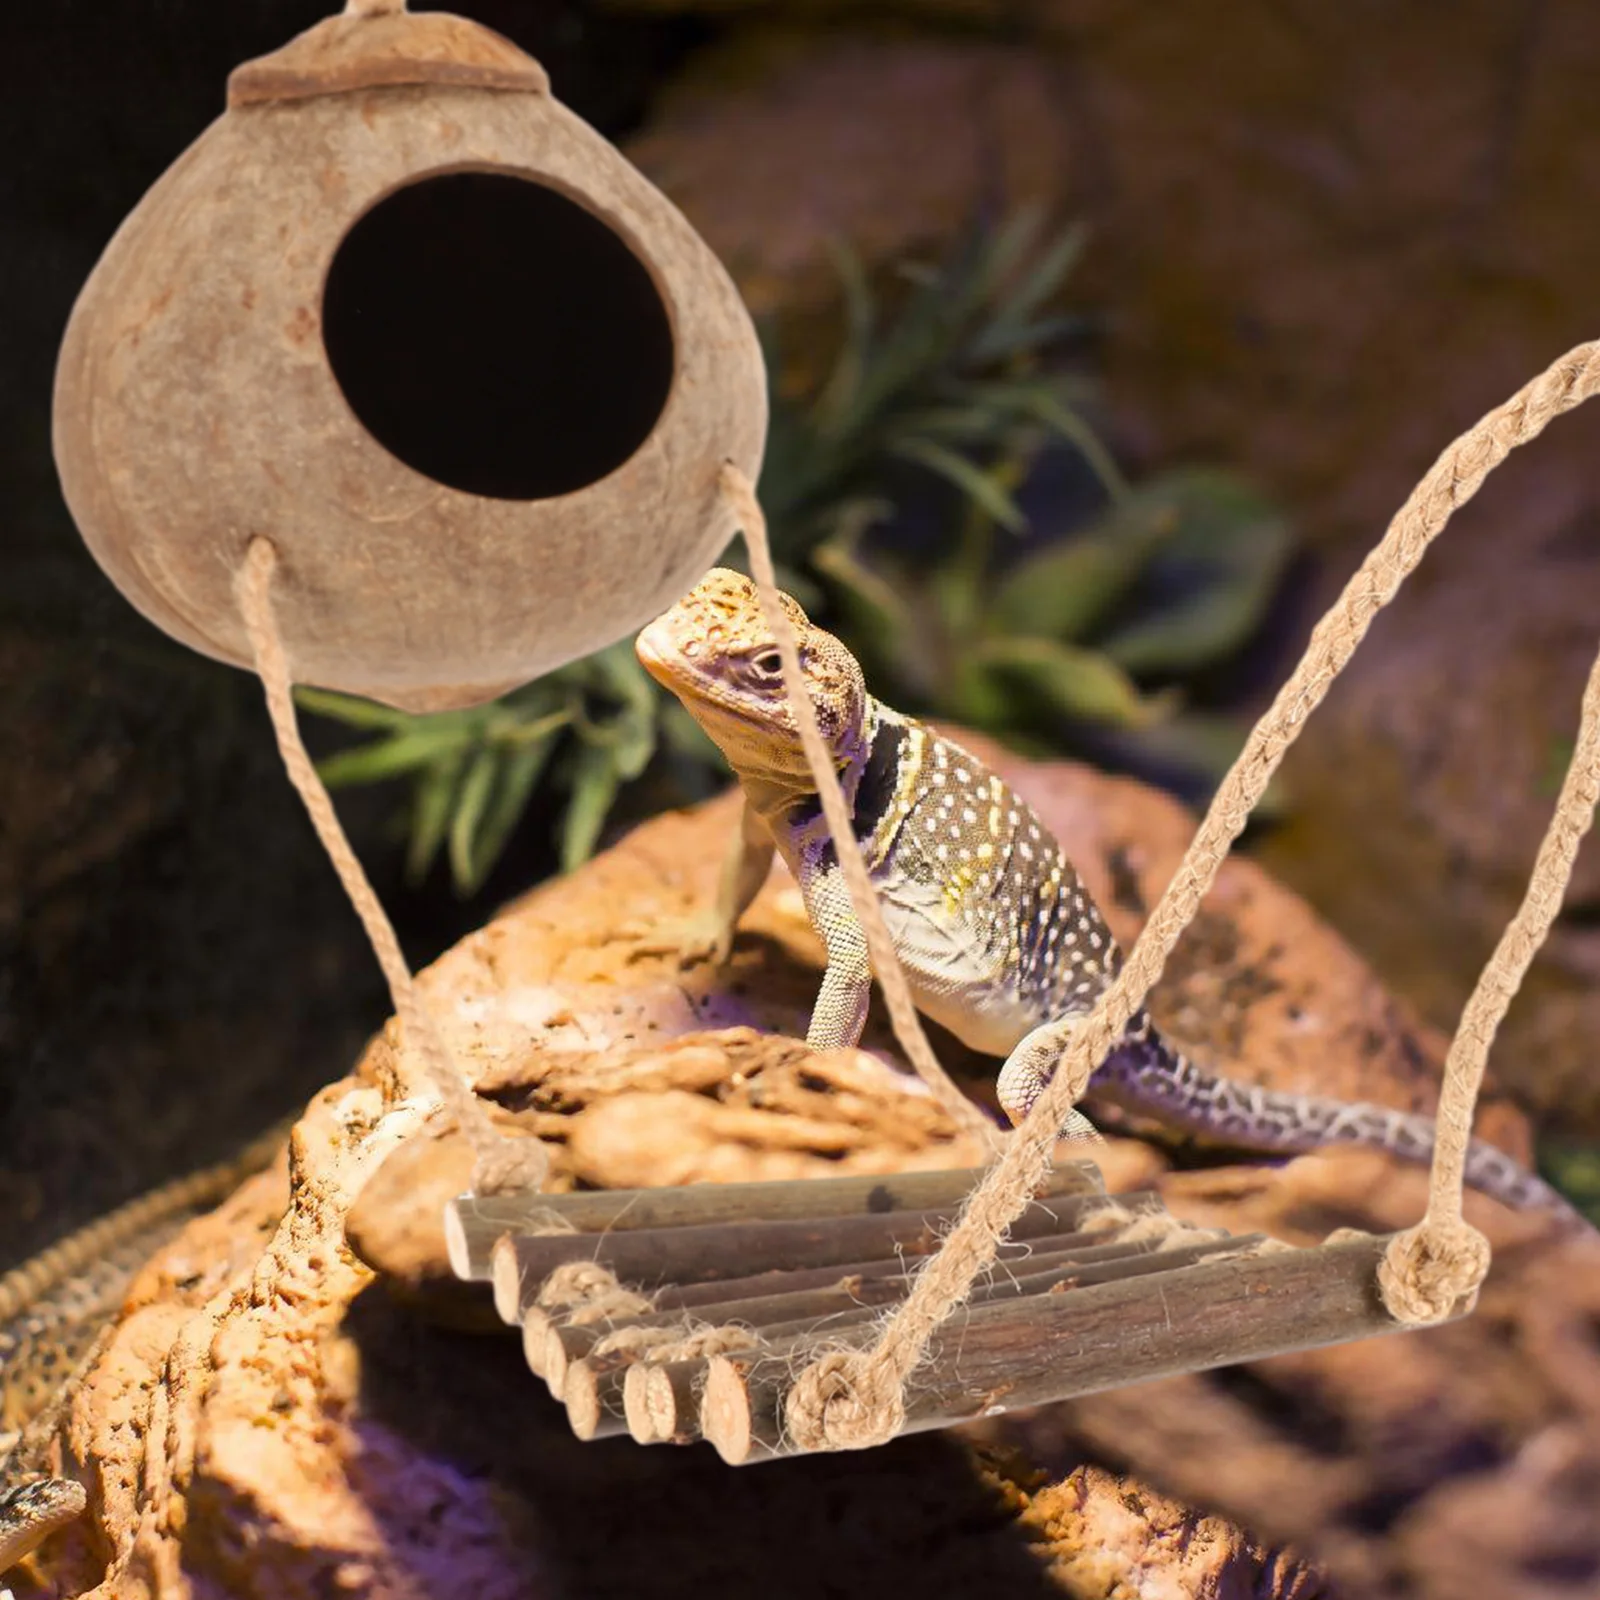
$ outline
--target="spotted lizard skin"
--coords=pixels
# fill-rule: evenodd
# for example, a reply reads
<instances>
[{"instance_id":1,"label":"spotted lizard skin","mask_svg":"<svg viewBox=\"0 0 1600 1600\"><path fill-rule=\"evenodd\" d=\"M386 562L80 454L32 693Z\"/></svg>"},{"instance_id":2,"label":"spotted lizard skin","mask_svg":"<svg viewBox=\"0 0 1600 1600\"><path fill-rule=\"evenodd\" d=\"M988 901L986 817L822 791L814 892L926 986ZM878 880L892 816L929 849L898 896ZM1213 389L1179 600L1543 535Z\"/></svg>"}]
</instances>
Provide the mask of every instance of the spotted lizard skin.
<instances>
[{"instance_id":1,"label":"spotted lizard skin","mask_svg":"<svg viewBox=\"0 0 1600 1600\"><path fill-rule=\"evenodd\" d=\"M852 811L855 831L917 1007L974 1050L1006 1058L996 1085L1001 1106L1014 1123L1023 1119L1054 1071L1059 1045L1045 1045L1045 1025L1090 1011L1117 971L1122 957L1102 917L1060 846L1032 809L969 751L873 699L849 650L782 597L800 642L806 684ZM736 921L758 892L776 850L794 875L828 958L807 1041L816 1048L852 1047L862 1035L872 982L867 953L784 693L777 651L749 578L716 568L692 593L640 634L637 653L648 671L677 696L726 756L745 794L745 814L722 874L710 943L725 958ZM1299 1153L1338 1143L1370 1146L1422 1163L1432 1155L1433 1120L1380 1106L1270 1090L1203 1070L1166 1041L1141 1009L1089 1085L1089 1100L1154 1115L1175 1128L1268 1153ZM1493 1146L1472 1141L1465 1181L1515 1208L1550 1208L1575 1224L1583 1221L1554 1190Z\"/></svg>"}]
</instances>

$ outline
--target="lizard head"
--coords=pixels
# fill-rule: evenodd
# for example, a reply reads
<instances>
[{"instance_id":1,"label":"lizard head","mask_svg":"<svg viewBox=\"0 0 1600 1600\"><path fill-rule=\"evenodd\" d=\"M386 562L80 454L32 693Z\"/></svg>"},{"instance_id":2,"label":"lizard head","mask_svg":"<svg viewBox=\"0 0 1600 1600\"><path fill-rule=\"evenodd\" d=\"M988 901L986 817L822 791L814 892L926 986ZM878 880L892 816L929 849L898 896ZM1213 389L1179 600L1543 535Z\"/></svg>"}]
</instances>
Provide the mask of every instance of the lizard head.
<instances>
[{"instance_id":1,"label":"lizard head","mask_svg":"<svg viewBox=\"0 0 1600 1600\"><path fill-rule=\"evenodd\" d=\"M717 567L691 593L641 632L635 648L645 668L678 698L722 751L742 781L767 791L775 801L812 791L814 784L787 699L778 648L764 617L755 584L742 574ZM785 594L780 600L796 634L804 680L823 737L838 767L847 772L863 765L870 742L865 729L870 705L860 667L841 641L811 623L798 603Z\"/></svg>"}]
</instances>

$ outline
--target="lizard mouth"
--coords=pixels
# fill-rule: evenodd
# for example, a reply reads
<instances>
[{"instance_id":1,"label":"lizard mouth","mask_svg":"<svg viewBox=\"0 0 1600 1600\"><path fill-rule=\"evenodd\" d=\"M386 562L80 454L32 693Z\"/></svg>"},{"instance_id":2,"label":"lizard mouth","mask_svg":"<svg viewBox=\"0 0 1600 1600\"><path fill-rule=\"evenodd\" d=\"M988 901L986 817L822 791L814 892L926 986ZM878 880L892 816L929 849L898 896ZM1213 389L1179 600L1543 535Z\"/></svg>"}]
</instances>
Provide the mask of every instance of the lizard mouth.
<instances>
[{"instance_id":1,"label":"lizard mouth","mask_svg":"<svg viewBox=\"0 0 1600 1600\"><path fill-rule=\"evenodd\" d=\"M671 688L688 677L681 663L679 653L674 647L670 631L664 627L665 618L661 618L647 625L638 635L635 642L636 655L649 674L666 687Z\"/></svg>"}]
</instances>

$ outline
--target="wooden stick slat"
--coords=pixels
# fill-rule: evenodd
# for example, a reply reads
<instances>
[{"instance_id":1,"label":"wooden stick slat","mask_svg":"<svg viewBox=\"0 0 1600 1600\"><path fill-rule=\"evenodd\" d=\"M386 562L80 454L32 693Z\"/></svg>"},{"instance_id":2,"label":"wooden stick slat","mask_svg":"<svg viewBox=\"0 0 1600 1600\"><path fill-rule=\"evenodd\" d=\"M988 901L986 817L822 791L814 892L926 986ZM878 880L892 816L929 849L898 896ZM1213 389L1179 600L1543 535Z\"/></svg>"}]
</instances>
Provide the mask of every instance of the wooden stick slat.
<instances>
[{"instance_id":1,"label":"wooden stick slat","mask_svg":"<svg viewBox=\"0 0 1600 1600\"><path fill-rule=\"evenodd\" d=\"M977 1184L982 1168L960 1168L935 1171L776 1182L690 1185L561 1195L523 1194L456 1198L446 1208L445 1231L451 1267L462 1280L489 1280L494 1246L506 1234L589 1233L643 1230L757 1220L788 1220L933 1209L958 1203ZM1104 1194L1104 1178L1092 1161L1057 1162L1038 1192L1040 1198Z\"/></svg>"},{"instance_id":2,"label":"wooden stick slat","mask_svg":"<svg viewBox=\"0 0 1600 1600\"><path fill-rule=\"evenodd\" d=\"M757 1299L774 1293L840 1286L857 1279L905 1275L906 1263L899 1256L794 1272L778 1268L739 1279L682 1285L665 1285L650 1296L660 1315L690 1311L703 1316L702 1308L725 1301L730 1297ZM592 1307L547 1306L525 1304L521 1310L524 1347L530 1369L538 1376L546 1376L543 1357L550 1328L587 1325L604 1328L621 1325L620 1320L596 1314ZM1028 1246L1006 1248L1020 1251Z\"/></svg>"},{"instance_id":3,"label":"wooden stick slat","mask_svg":"<svg viewBox=\"0 0 1600 1600\"><path fill-rule=\"evenodd\" d=\"M565 1405L572 1430L579 1439L586 1441L614 1436L628 1431L624 1410L624 1379L633 1359L630 1354L573 1363L567 1372L564 1391L559 1397Z\"/></svg>"},{"instance_id":4,"label":"wooden stick slat","mask_svg":"<svg viewBox=\"0 0 1600 1600\"><path fill-rule=\"evenodd\" d=\"M727 1300L706 1301L691 1309L676 1308L633 1317L587 1322L548 1320L542 1349L536 1354L530 1351L534 1312L524 1315L524 1343L531 1368L548 1380L553 1393L561 1394L566 1363L582 1358L613 1334L626 1330L680 1330L690 1316L704 1324L736 1323L761 1329L785 1322L817 1322L834 1315L897 1303L909 1292L912 1268L902 1259L892 1258L875 1264L881 1270L832 1280L826 1287ZM1001 1286L1053 1272L1055 1282L1073 1268L1130 1256L1146 1256L1157 1249L1157 1240L1107 1239L1106 1234L1080 1231L1039 1241L1042 1247L1018 1254L993 1281Z\"/></svg>"},{"instance_id":5,"label":"wooden stick slat","mask_svg":"<svg viewBox=\"0 0 1600 1600\"><path fill-rule=\"evenodd\" d=\"M742 1278L681 1285L670 1284L652 1292L651 1299L658 1313L691 1309L704 1316L704 1308L733 1299L758 1299L769 1295L845 1285L853 1279L869 1279L883 1276L904 1277L908 1264L903 1257L894 1256L799 1271L776 1268ZM600 1326L620 1325L617 1319L598 1314L592 1306L522 1304L519 1308L529 1366L537 1376L545 1376L542 1353L548 1328L588 1322ZM1008 1241L1000 1250L998 1261L1005 1266L1035 1255L1037 1247L1026 1241L1014 1244Z\"/></svg>"},{"instance_id":6,"label":"wooden stick slat","mask_svg":"<svg viewBox=\"0 0 1600 1600\"><path fill-rule=\"evenodd\" d=\"M804 1269L892 1255L927 1255L937 1250L959 1207L949 1206L930 1210L680 1227L581 1235L511 1236L502 1238L492 1252L495 1304L507 1322L521 1322L524 1309L536 1303L542 1283L558 1266L590 1260L610 1270L622 1284L647 1291L666 1283L682 1284L732 1279L782 1267ZM1158 1207L1157 1197L1147 1192L1110 1199L1102 1195L1062 1197L1033 1202L1009 1229L1012 1240L1031 1240L1074 1231L1095 1213L1115 1204L1129 1211Z\"/></svg>"},{"instance_id":7,"label":"wooden stick slat","mask_svg":"<svg viewBox=\"0 0 1600 1600\"><path fill-rule=\"evenodd\" d=\"M1148 1243L1114 1254L1104 1247L1031 1263L1025 1275L993 1276L975 1288L970 1303L974 1305L1055 1293L1091 1284L1175 1271L1214 1255L1246 1253L1260 1246L1265 1236L1200 1235L1198 1229L1192 1242L1165 1250ZM703 1393L709 1360L655 1363L646 1347L624 1381L624 1415L637 1442L689 1442L700 1436L698 1402ZM836 1342L870 1332L878 1323L883 1306L858 1305L824 1317L808 1316L752 1328L762 1341L748 1353L754 1362L763 1354L780 1354L790 1366L807 1345ZM670 1374L661 1381L649 1376L657 1371ZM777 1429L773 1427L768 1442L776 1441Z\"/></svg>"},{"instance_id":8,"label":"wooden stick slat","mask_svg":"<svg viewBox=\"0 0 1600 1600\"><path fill-rule=\"evenodd\" d=\"M630 1434L637 1443L692 1443L700 1438L699 1415L700 1397L707 1369L706 1360L683 1360L671 1362L638 1361L627 1370L624 1386L624 1415Z\"/></svg>"},{"instance_id":9,"label":"wooden stick slat","mask_svg":"<svg viewBox=\"0 0 1600 1600\"><path fill-rule=\"evenodd\" d=\"M1389 1240L1367 1237L1306 1249L1269 1251L1244 1259L1203 1261L1169 1272L964 1309L951 1317L907 1394L905 1431L911 1432L1184 1372L1191 1372L1398 1330L1377 1293L1376 1272ZM710 1361L702 1398L702 1430L726 1461L736 1465L787 1452L782 1409L792 1377L796 1344L784 1348L716 1357ZM838 1334L840 1346L870 1343L871 1323Z\"/></svg>"}]
</instances>

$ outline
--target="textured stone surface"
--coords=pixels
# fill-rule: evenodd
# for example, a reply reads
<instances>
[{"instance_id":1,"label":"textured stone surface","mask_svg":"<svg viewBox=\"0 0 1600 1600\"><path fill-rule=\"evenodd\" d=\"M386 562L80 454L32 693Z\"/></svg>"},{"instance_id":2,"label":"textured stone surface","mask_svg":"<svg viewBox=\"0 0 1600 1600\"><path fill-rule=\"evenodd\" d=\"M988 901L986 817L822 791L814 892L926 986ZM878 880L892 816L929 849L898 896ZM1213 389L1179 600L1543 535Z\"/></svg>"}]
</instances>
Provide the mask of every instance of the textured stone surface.
<instances>
[{"instance_id":1,"label":"textured stone surface","mask_svg":"<svg viewBox=\"0 0 1600 1600\"><path fill-rule=\"evenodd\" d=\"M1281 834L1267 842L1263 856L1332 914L1389 977L1435 1018L1455 1015L1522 897L1577 730L1581 690L1600 639L1595 626L1600 589L1600 524L1591 494L1559 458L1501 516L1505 496L1446 535L1436 571L1420 577L1379 623L1293 759L1291 771L1300 803ZM1493 1057L1503 1082L1554 1127L1600 1138L1600 1088L1592 1042L1600 1033L1600 847L1584 844L1562 913L1510 1013ZM1546 466L1542 440L1526 466ZM1509 585L1512 604L1489 598Z\"/></svg>"},{"instance_id":2,"label":"textured stone surface","mask_svg":"<svg viewBox=\"0 0 1600 1600\"><path fill-rule=\"evenodd\" d=\"M230 1597L748 1593L753 1573L776 1596L928 1588L945 1594L1202 1597L1579 1596L1600 1573L1592 1510L1600 1416L1600 1255L1589 1240L1552 1248L1542 1220L1472 1202L1500 1251L1477 1317L1438 1331L1119 1391L869 1453L728 1471L706 1450L642 1451L625 1442L579 1446L509 1340L441 1329L389 1292L342 1245L347 1209L368 1183L401 1177L422 1114L413 1061L392 1024L350 1079L319 1095L292 1141L298 1187L286 1217L283 1172L261 1178L148 1266L62 1432L62 1462L90 1484L92 1520L18 1593ZM575 876L545 886L450 952L424 978L430 1003L500 1117L548 1140L557 1180L668 1181L946 1164L967 1155L929 1099L867 1051L816 1057L770 1029L798 1027L810 998L817 953L781 873L758 902L727 982L678 956L670 931L712 884L727 802L651 823ZM1210 970L1179 971L1159 998L1173 1025L1237 1041L1239 1069L1287 1083L1324 1060L1336 1081L1416 1102L1437 1062L1437 1040L1410 1027L1349 950L1253 865L1230 865L1211 912L1231 933ZM1336 1226L1394 1227L1421 1210L1424 1176L1378 1156L1340 1152L1287 1163L1177 1170L1150 1144L1117 1138L1102 1153L1114 1187L1154 1182L1178 1215L1309 1243ZM1067 765L1016 773L1073 849L1125 935L1159 888L1187 828L1170 801ZM426 1241L411 1248L409 1274L425 1276ZM1502 1109L1497 1132L1516 1145L1520 1125ZM401 1100L384 1116L381 1085Z\"/></svg>"},{"instance_id":3,"label":"textured stone surface","mask_svg":"<svg viewBox=\"0 0 1600 1600\"><path fill-rule=\"evenodd\" d=\"M871 267L941 244L988 205L1061 201L1067 190L1069 172L1061 160L1068 115L1055 62L1033 50L974 40L821 33L810 38L779 29L737 36L726 50L709 52L664 98L649 128L627 146L627 154L680 205L731 270L755 313L814 305L837 294L838 278L829 256L830 243L847 243Z\"/></svg>"},{"instance_id":4,"label":"textured stone surface","mask_svg":"<svg viewBox=\"0 0 1600 1600\"><path fill-rule=\"evenodd\" d=\"M1051 1578L1070 1594L1121 1599L1203 1596L1213 1600L1314 1600L1332 1593L1322 1576L1291 1557L1263 1550L1221 1518L1200 1514L1131 1479L1088 1465L1034 1494L1021 1512L1022 1525L1038 1531Z\"/></svg>"}]
</instances>

